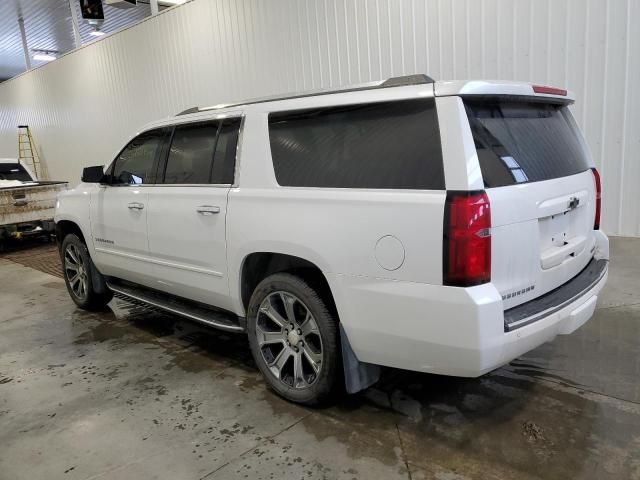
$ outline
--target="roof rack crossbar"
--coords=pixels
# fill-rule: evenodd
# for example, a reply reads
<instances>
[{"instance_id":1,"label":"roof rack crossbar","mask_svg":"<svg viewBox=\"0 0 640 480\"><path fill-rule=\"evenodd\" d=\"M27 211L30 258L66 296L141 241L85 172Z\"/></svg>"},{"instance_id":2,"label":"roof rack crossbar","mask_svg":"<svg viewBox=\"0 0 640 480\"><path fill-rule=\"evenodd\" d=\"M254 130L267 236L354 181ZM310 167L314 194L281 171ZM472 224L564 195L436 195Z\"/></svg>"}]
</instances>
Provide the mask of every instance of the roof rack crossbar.
<instances>
[{"instance_id":1,"label":"roof rack crossbar","mask_svg":"<svg viewBox=\"0 0 640 480\"><path fill-rule=\"evenodd\" d=\"M366 90L425 84L435 83L434 79L424 74L405 75L404 76L392 77L380 82L349 86L336 89L330 89L313 91L287 95L279 95L233 103L225 104L202 108L196 107L192 107L180 112L176 116L184 115L225 108L275 101L301 98L313 96L342 93Z\"/></svg>"}]
</instances>

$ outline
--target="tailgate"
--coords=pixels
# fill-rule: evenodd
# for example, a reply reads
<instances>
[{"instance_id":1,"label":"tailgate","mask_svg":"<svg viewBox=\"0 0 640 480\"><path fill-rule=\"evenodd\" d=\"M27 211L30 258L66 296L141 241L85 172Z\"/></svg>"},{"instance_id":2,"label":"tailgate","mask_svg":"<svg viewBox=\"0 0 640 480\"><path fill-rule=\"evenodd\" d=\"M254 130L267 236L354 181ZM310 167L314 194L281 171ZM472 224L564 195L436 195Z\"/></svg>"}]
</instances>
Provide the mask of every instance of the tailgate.
<instances>
[{"instance_id":1,"label":"tailgate","mask_svg":"<svg viewBox=\"0 0 640 480\"><path fill-rule=\"evenodd\" d=\"M578 274L591 260L595 246L593 231L595 208L595 191L592 173L588 170L577 175L549 181L531 183L517 187L505 187L486 189L491 203L492 225L492 280L503 297L505 308L509 308L542 295L565 283Z\"/></svg>"},{"instance_id":2,"label":"tailgate","mask_svg":"<svg viewBox=\"0 0 640 480\"><path fill-rule=\"evenodd\" d=\"M53 218L57 194L68 187L66 182L40 182L32 185L4 188L0 188L0 225L9 225L40 220L49 220Z\"/></svg>"},{"instance_id":3,"label":"tailgate","mask_svg":"<svg viewBox=\"0 0 640 480\"><path fill-rule=\"evenodd\" d=\"M505 310L538 297L564 284L580 273L591 260L595 248L594 225L596 192L591 160L581 135L566 105L559 103L548 103L540 99L506 98L495 97L465 101L466 106L487 193L490 200L492 221L492 281L502 295Z\"/></svg>"}]
</instances>

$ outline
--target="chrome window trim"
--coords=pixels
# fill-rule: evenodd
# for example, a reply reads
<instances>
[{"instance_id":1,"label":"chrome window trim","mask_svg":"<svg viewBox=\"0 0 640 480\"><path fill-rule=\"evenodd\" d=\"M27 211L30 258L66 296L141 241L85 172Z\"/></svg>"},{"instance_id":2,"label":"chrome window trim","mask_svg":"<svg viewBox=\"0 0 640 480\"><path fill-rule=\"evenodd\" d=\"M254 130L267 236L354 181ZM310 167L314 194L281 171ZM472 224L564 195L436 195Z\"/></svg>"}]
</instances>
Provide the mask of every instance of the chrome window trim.
<instances>
[{"instance_id":1,"label":"chrome window trim","mask_svg":"<svg viewBox=\"0 0 640 480\"><path fill-rule=\"evenodd\" d=\"M117 188L126 187L140 188L159 187L205 187L228 188L234 185L230 184L174 184L152 183L146 184L118 184L114 185L108 184L100 184L101 187L119 187Z\"/></svg>"},{"instance_id":2,"label":"chrome window trim","mask_svg":"<svg viewBox=\"0 0 640 480\"><path fill-rule=\"evenodd\" d=\"M236 188L239 186L238 181L240 170L239 166L241 158L241 146L243 138L246 117L246 113L242 113L239 117L228 117L231 118L240 118L240 124L238 132L238 136L237 140L234 170L234 182L229 186L232 188Z\"/></svg>"}]
</instances>

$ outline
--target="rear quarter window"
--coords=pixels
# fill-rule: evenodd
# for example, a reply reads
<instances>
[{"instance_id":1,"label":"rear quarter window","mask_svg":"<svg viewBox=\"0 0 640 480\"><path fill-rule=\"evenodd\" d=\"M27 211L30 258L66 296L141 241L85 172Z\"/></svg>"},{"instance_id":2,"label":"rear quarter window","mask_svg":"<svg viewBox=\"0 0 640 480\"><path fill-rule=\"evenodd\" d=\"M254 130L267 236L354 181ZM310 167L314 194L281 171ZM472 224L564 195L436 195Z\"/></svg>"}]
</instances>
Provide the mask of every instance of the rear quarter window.
<instances>
[{"instance_id":1,"label":"rear quarter window","mask_svg":"<svg viewBox=\"0 0 640 480\"><path fill-rule=\"evenodd\" d=\"M269 137L276 179L281 186L390 189L444 189L444 178L441 147L434 99L410 100L273 113L269 115Z\"/></svg>"},{"instance_id":2,"label":"rear quarter window","mask_svg":"<svg viewBox=\"0 0 640 480\"><path fill-rule=\"evenodd\" d=\"M577 128L566 105L494 99L484 99L480 100L464 99L465 106L476 148L484 181L486 187L495 187L548 180L576 174L585 171L590 167L588 158L583 148Z\"/></svg>"}]
</instances>

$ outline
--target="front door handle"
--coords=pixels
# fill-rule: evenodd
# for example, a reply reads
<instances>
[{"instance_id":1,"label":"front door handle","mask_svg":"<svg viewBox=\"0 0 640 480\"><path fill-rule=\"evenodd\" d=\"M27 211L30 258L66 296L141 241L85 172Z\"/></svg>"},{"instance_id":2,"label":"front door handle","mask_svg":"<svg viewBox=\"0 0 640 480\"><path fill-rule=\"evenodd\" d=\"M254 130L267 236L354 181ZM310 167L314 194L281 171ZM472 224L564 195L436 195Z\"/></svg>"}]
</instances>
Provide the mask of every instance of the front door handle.
<instances>
[{"instance_id":1,"label":"front door handle","mask_svg":"<svg viewBox=\"0 0 640 480\"><path fill-rule=\"evenodd\" d=\"M196 210L198 214L203 215L212 215L220 213L220 207L216 206L206 205L200 205L202 206L198 206Z\"/></svg>"},{"instance_id":2,"label":"front door handle","mask_svg":"<svg viewBox=\"0 0 640 480\"><path fill-rule=\"evenodd\" d=\"M144 208L144 204L137 202L132 202L127 205L129 209L136 210L141 210Z\"/></svg>"}]
</instances>

